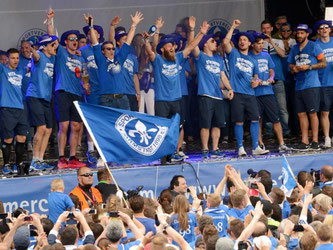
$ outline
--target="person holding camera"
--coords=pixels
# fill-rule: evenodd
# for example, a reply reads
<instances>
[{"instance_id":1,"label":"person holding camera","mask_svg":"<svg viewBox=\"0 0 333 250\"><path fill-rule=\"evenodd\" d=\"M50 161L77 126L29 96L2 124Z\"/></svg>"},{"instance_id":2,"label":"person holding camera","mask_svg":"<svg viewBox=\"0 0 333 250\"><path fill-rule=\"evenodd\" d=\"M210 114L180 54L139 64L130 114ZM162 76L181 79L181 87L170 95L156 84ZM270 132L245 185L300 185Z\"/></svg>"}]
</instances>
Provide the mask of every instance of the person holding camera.
<instances>
[{"instance_id":1,"label":"person holding camera","mask_svg":"<svg viewBox=\"0 0 333 250\"><path fill-rule=\"evenodd\" d=\"M95 205L102 203L103 203L103 201L101 193L96 188L92 187L93 183L93 174L89 168L87 167L80 167L77 172L78 186L71 191L70 194L77 196L80 202L81 206L81 211L82 211L87 208L91 208Z\"/></svg>"},{"instance_id":2,"label":"person holding camera","mask_svg":"<svg viewBox=\"0 0 333 250\"><path fill-rule=\"evenodd\" d=\"M320 186L321 190L324 186L333 186L333 166L331 165L326 165L322 167L320 171L320 182L321 180Z\"/></svg>"}]
</instances>

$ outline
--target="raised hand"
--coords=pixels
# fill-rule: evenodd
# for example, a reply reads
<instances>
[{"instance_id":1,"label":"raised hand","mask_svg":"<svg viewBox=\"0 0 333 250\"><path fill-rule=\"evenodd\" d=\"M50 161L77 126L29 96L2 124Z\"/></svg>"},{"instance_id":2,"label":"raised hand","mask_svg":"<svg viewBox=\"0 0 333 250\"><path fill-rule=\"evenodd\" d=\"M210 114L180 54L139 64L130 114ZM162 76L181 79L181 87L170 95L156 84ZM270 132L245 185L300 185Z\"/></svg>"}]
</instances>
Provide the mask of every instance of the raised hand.
<instances>
[{"instance_id":1,"label":"raised hand","mask_svg":"<svg viewBox=\"0 0 333 250\"><path fill-rule=\"evenodd\" d=\"M236 19L232 22L234 23L231 25L235 28L236 28L242 24L240 20Z\"/></svg>"},{"instance_id":2,"label":"raised hand","mask_svg":"<svg viewBox=\"0 0 333 250\"><path fill-rule=\"evenodd\" d=\"M122 20L119 16L115 16L112 20L111 22L111 26L115 26L119 25L119 24Z\"/></svg>"},{"instance_id":3,"label":"raised hand","mask_svg":"<svg viewBox=\"0 0 333 250\"><path fill-rule=\"evenodd\" d=\"M194 16L190 16L189 19L189 27L190 29L194 29L196 24L196 18Z\"/></svg>"},{"instance_id":4,"label":"raised hand","mask_svg":"<svg viewBox=\"0 0 333 250\"><path fill-rule=\"evenodd\" d=\"M206 34L207 33L210 26L207 21L204 21L201 27L200 26L200 31L202 34Z\"/></svg>"},{"instance_id":5,"label":"raised hand","mask_svg":"<svg viewBox=\"0 0 333 250\"><path fill-rule=\"evenodd\" d=\"M160 17L156 20L155 25L157 28L157 29L161 29L162 28L164 24L164 20L162 18L162 16Z\"/></svg>"},{"instance_id":6,"label":"raised hand","mask_svg":"<svg viewBox=\"0 0 333 250\"><path fill-rule=\"evenodd\" d=\"M87 14L83 14L83 16L87 24L89 24L89 16L91 19L91 26L93 26L93 16L88 13Z\"/></svg>"},{"instance_id":7,"label":"raised hand","mask_svg":"<svg viewBox=\"0 0 333 250\"><path fill-rule=\"evenodd\" d=\"M49 20L53 18L55 14L54 10L50 8L47 13L47 15L46 15L48 20Z\"/></svg>"},{"instance_id":8,"label":"raised hand","mask_svg":"<svg viewBox=\"0 0 333 250\"><path fill-rule=\"evenodd\" d=\"M132 25L136 25L141 22L144 18L142 13L137 11L133 17L132 15L130 16L132 21Z\"/></svg>"}]
</instances>

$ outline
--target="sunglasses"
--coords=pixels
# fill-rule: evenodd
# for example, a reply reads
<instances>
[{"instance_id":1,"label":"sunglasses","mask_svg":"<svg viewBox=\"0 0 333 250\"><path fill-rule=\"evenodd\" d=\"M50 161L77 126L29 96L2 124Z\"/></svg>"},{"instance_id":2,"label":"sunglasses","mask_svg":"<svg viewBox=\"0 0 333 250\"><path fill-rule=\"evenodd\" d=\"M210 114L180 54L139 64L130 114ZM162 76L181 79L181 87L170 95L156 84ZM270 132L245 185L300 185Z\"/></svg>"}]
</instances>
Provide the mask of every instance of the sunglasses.
<instances>
[{"instance_id":1,"label":"sunglasses","mask_svg":"<svg viewBox=\"0 0 333 250\"><path fill-rule=\"evenodd\" d=\"M323 26L322 25L319 29L319 30L328 29L331 27L327 25Z\"/></svg>"},{"instance_id":2,"label":"sunglasses","mask_svg":"<svg viewBox=\"0 0 333 250\"><path fill-rule=\"evenodd\" d=\"M72 37L67 39L70 41L77 41L79 39L76 37Z\"/></svg>"},{"instance_id":3,"label":"sunglasses","mask_svg":"<svg viewBox=\"0 0 333 250\"><path fill-rule=\"evenodd\" d=\"M105 48L102 50L108 50L109 51L113 50L114 52L115 48Z\"/></svg>"},{"instance_id":4,"label":"sunglasses","mask_svg":"<svg viewBox=\"0 0 333 250\"><path fill-rule=\"evenodd\" d=\"M287 30L281 30L281 32L290 32L292 30L289 29Z\"/></svg>"},{"instance_id":5,"label":"sunglasses","mask_svg":"<svg viewBox=\"0 0 333 250\"><path fill-rule=\"evenodd\" d=\"M92 177L93 175L93 173L88 173L84 174L80 175L80 176L87 177Z\"/></svg>"}]
</instances>

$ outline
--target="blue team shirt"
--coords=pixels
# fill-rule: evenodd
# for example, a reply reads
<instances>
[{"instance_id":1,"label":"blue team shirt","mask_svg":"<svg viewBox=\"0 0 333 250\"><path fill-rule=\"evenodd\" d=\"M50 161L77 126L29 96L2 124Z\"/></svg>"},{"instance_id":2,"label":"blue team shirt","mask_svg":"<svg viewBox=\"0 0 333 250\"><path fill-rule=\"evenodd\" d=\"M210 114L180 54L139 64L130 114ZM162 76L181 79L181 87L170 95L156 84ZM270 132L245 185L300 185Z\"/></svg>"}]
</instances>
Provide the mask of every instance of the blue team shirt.
<instances>
[{"instance_id":1,"label":"blue team shirt","mask_svg":"<svg viewBox=\"0 0 333 250\"><path fill-rule=\"evenodd\" d=\"M25 98L27 89L29 85L31 75L30 70L27 69L31 67L31 59L27 58L20 54L19 62L18 67L25 69L25 74L23 78L22 83L21 90L23 95L23 99Z\"/></svg>"},{"instance_id":2,"label":"blue team shirt","mask_svg":"<svg viewBox=\"0 0 333 250\"><path fill-rule=\"evenodd\" d=\"M228 58L229 62L230 76L230 83L234 92L254 96L255 92L251 85L251 81L254 75L259 73L258 65L256 61L249 55L244 55L234 48L232 48Z\"/></svg>"},{"instance_id":3,"label":"blue team shirt","mask_svg":"<svg viewBox=\"0 0 333 250\"><path fill-rule=\"evenodd\" d=\"M59 215L68 209L70 209L75 206L74 204L68 195L60 192L50 192L48 196L49 217L49 219L54 223L56 223L57 219L58 219Z\"/></svg>"},{"instance_id":4,"label":"blue team shirt","mask_svg":"<svg viewBox=\"0 0 333 250\"><path fill-rule=\"evenodd\" d=\"M155 101L176 101L180 99L182 95L181 91L180 74L179 66L183 64L184 62L183 52L179 52L175 54L176 58L175 62L168 61L164 59L161 55L157 54L153 63L154 74L155 94Z\"/></svg>"},{"instance_id":5,"label":"blue team shirt","mask_svg":"<svg viewBox=\"0 0 333 250\"><path fill-rule=\"evenodd\" d=\"M269 78L269 71L270 69L274 69L275 65L271 57L268 53L264 52L262 52L256 55L251 52L250 55L257 61L259 70L258 77L260 80L267 81ZM267 86L263 86L259 85L259 86L255 88L255 94L256 96L269 95L274 95L274 93L272 85L271 84Z\"/></svg>"},{"instance_id":6,"label":"blue team shirt","mask_svg":"<svg viewBox=\"0 0 333 250\"><path fill-rule=\"evenodd\" d=\"M243 209L229 208L229 211L228 209L227 213L229 217L233 217L241 220L244 222L244 219L246 215L248 215L250 210L254 210L254 207L252 205L248 205L247 207Z\"/></svg>"},{"instance_id":7,"label":"blue team shirt","mask_svg":"<svg viewBox=\"0 0 333 250\"><path fill-rule=\"evenodd\" d=\"M333 40L331 37L328 43L326 43L322 42L319 38L316 42L320 47L322 49L326 59L327 65L327 67L323 68L318 70L319 78L322 87L324 87L333 86Z\"/></svg>"},{"instance_id":8,"label":"blue team shirt","mask_svg":"<svg viewBox=\"0 0 333 250\"><path fill-rule=\"evenodd\" d=\"M130 53L127 57L125 61L122 69L122 73L124 78L125 90L125 94L135 95L136 93L134 82L134 74L137 74L138 72L138 62L137 58L134 54Z\"/></svg>"},{"instance_id":9,"label":"blue team shirt","mask_svg":"<svg viewBox=\"0 0 333 250\"><path fill-rule=\"evenodd\" d=\"M276 80L280 80L284 81L285 79L284 75L282 59L278 54L274 47L266 41L264 39L264 44L263 51L268 53L271 57L275 65L275 75L274 79ZM281 40L277 39L273 39L273 41L276 45L277 46L284 50L284 48L281 48L283 43Z\"/></svg>"},{"instance_id":10,"label":"blue team shirt","mask_svg":"<svg viewBox=\"0 0 333 250\"><path fill-rule=\"evenodd\" d=\"M189 58L186 58L183 64L179 66L180 74L180 78L181 90L182 96L187 96L188 94L187 80L186 76L186 72L191 72L191 70L189 62Z\"/></svg>"},{"instance_id":11,"label":"blue team shirt","mask_svg":"<svg viewBox=\"0 0 333 250\"><path fill-rule=\"evenodd\" d=\"M144 218L136 217L136 218L139 222L143 224L146 229L145 233L147 234L147 233L151 231L155 234L154 235L156 234L155 221L154 219L150 218Z\"/></svg>"},{"instance_id":12,"label":"blue team shirt","mask_svg":"<svg viewBox=\"0 0 333 250\"><path fill-rule=\"evenodd\" d=\"M195 235L194 228L197 227L197 222L195 214L189 212L188 215L188 227L186 230L182 230L181 231L179 222L177 219L178 214L175 214L171 217L170 222L170 226L178 232L179 232L184 239L189 243L194 241L195 239Z\"/></svg>"},{"instance_id":13,"label":"blue team shirt","mask_svg":"<svg viewBox=\"0 0 333 250\"><path fill-rule=\"evenodd\" d=\"M81 52L81 54L87 64L88 71L89 77L89 82L90 86L91 94L98 94L100 86L99 76L98 71L98 67L96 63L94 54L93 49L90 44L87 45L79 49Z\"/></svg>"},{"instance_id":14,"label":"blue team shirt","mask_svg":"<svg viewBox=\"0 0 333 250\"><path fill-rule=\"evenodd\" d=\"M323 53L323 52L319 45L309 40L300 53L299 46L301 44L297 44L292 47L288 60L289 64L294 64L298 66L305 65L312 65L318 63L317 56ZM295 90L298 91L310 88L319 87L321 86L318 74L318 70L307 70L305 71L301 71L296 74L296 81Z\"/></svg>"},{"instance_id":15,"label":"blue team shirt","mask_svg":"<svg viewBox=\"0 0 333 250\"><path fill-rule=\"evenodd\" d=\"M225 209L225 206L221 205L218 207L205 209L204 215L208 215L212 217L214 222L214 224L217 229L219 233L219 237L224 237L227 235L228 221L228 217L224 209Z\"/></svg>"},{"instance_id":16,"label":"blue team shirt","mask_svg":"<svg viewBox=\"0 0 333 250\"><path fill-rule=\"evenodd\" d=\"M22 85L22 80L26 71L22 68L18 67L14 70L8 68L6 65L0 64L0 107L6 107L13 108L24 109L23 102L23 97L21 89Z\"/></svg>"},{"instance_id":17,"label":"blue team shirt","mask_svg":"<svg viewBox=\"0 0 333 250\"><path fill-rule=\"evenodd\" d=\"M314 249L316 250L320 250L333 249L333 244L331 243L326 243L328 244L323 244L316 248Z\"/></svg>"},{"instance_id":18,"label":"blue team shirt","mask_svg":"<svg viewBox=\"0 0 333 250\"><path fill-rule=\"evenodd\" d=\"M49 102L51 101L52 95L53 80L54 70L55 56L47 57L43 52L39 52L40 58L36 64L32 58L31 67L31 77L28 89L27 90L26 96L34 97L43 99Z\"/></svg>"},{"instance_id":19,"label":"blue team shirt","mask_svg":"<svg viewBox=\"0 0 333 250\"><path fill-rule=\"evenodd\" d=\"M81 78L77 76L75 72L76 68L81 72L82 64L84 61L83 57L78 56L70 54L64 47L60 46L58 48L56 59L56 65L55 69L56 73L56 82L55 91L62 90L67 91L65 92L71 93L78 96L82 96Z\"/></svg>"},{"instance_id":20,"label":"blue team shirt","mask_svg":"<svg viewBox=\"0 0 333 250\"><path fill-rule=\"evenodd\" d=\"M221 72L224 71L223 62L222 57L215 55L211 57L205 54L204 52L200 51L199 56L195 59L198 78L198 95L202 95L211 97L215 99L219 99L222 100L221 83Z\"/></svg>"},{"instance_id":21,"label":"blue team shirt","mask_svg":"<svg viewBox=\"0 0 333 250\"><path fill-rule=\"evenodd\" d=\"M130 46L127 44L125 42L117 54L116 52L113 60L108 59L102 54L101 49L101 45L93 46L94 53L96 62L98 67L100 83L100 95L109 94L125 94L125 86L123 80L123 76L121 72L124 63L130 50Z\"/></svg>"}]
</instances>

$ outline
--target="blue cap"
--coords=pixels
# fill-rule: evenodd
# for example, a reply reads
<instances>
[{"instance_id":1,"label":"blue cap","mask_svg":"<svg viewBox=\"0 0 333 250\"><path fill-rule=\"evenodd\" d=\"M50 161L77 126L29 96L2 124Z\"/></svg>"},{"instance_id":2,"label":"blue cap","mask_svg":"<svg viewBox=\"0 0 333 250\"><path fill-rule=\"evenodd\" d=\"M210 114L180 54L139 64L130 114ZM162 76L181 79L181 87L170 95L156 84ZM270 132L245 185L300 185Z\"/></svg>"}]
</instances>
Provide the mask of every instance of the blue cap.
<instances>
[{"instance_id":1,"label":"blue cap","mask_svg":"<svg viewBox=\"0 0 333 250\"><path fill-rule=\"evenodd\" d=\"M254 36L250 33L248 32L239 32L235 35L235 39L236 43L235 45L237 45L240 37L242 36L246 36L249 40L252 44L253 43L255 39L254 40Z\"/></svg>"},{"instance_id":2,"label":"blue cap","mask_svg":"<svg viewBox=\"0 0 333 250\"><path fill-rule=\"evenodd\" d=\"M301 30L305 31L310 34L312 33L312 31L308 26L307 24L299 24L294 30L296 31Z\"/></svg>"},{"instance_id":3,"label":"blue cap","mask_svg":"<svg viewBox=\"0 0 333 250\"><path fill-rule=\"evenodd\" d=\"M70 34L74 34L78 37L80 34L81 33L77 30L71 30L64 32L61 37L60 42L61 45L64 46L65 46L65 41Z\"/></svg>"},{"instance_id":4,"label":"blue cap","mask_svg":"<svg viewBox=\"0 0 333 250\"><path fill-rule=\"evenodd\" d=\"M38 46L46 46L50 43L52 43L52 42L57 40L58 38L56 36L52 36L48 34L45 34L41 36L38 39Z\"/></svg>"},{"instance_id":5,"label":"blue cap","mask_svg":"<svg viewBox=\"0 0 333 250\"><path fill-rule=\"evenodd\" d=\"M202 50L205 44L209 39L214 37L215 36L212 32L212 34L208 34L204 35L200 42L198 46L200 50Z\"/></svg>"},{"instance_id":6,"label":"blue cap","mask_svg":"<svg viewBox=\"0 0 333 250\"><path fill-rule=\"evenodd\" d=\"M161 48L166 44L170 43L175 44L175 42L178 46L178 47L180 46L180 42L179 41L176 37L177 36L171 35L166 35L164 36L163 36L157 46L156 50L158 54L162 54Z\"/></svg>"},{"instance_id":7,"label":"blue cap","mask_svg":"<svg viewBox=\"0 0 333 250\"><path fill-rule=\"evenodd\" d=\"M120 38L127 35L128 33L125 32L127 31L121 30L117 32L116 32L115 36L115 40L118 41L119 41Z\"/></svg>"},{"instance_id":8,"label":"blue cap","mask_svg":"<svg viewBox=\"0 0 333 250\"><path fill-rule=\"evenodd\" d=\"M320 27L321 25L326 24L324 25L329 25L331 28L332 24L332 21L325 20L321 20L319 21L318 21L314 24L313 29L315 31L317 31Z\"/></svg>"},{"instance_id":9,"label":"blue cap","mask_svg":"<svg viewBox=\"0 0 333 250\"><path fill-rule=\"evenodd\" d=\"M178 40L177 45L178 45L177 48L176 52L181 51L186 47L187 38L185 38L178 33L173 33L170 35L176 36L174 37ZM180 48L180 41L182 41L182 45Z\"/></svg>"}]
</instances>

